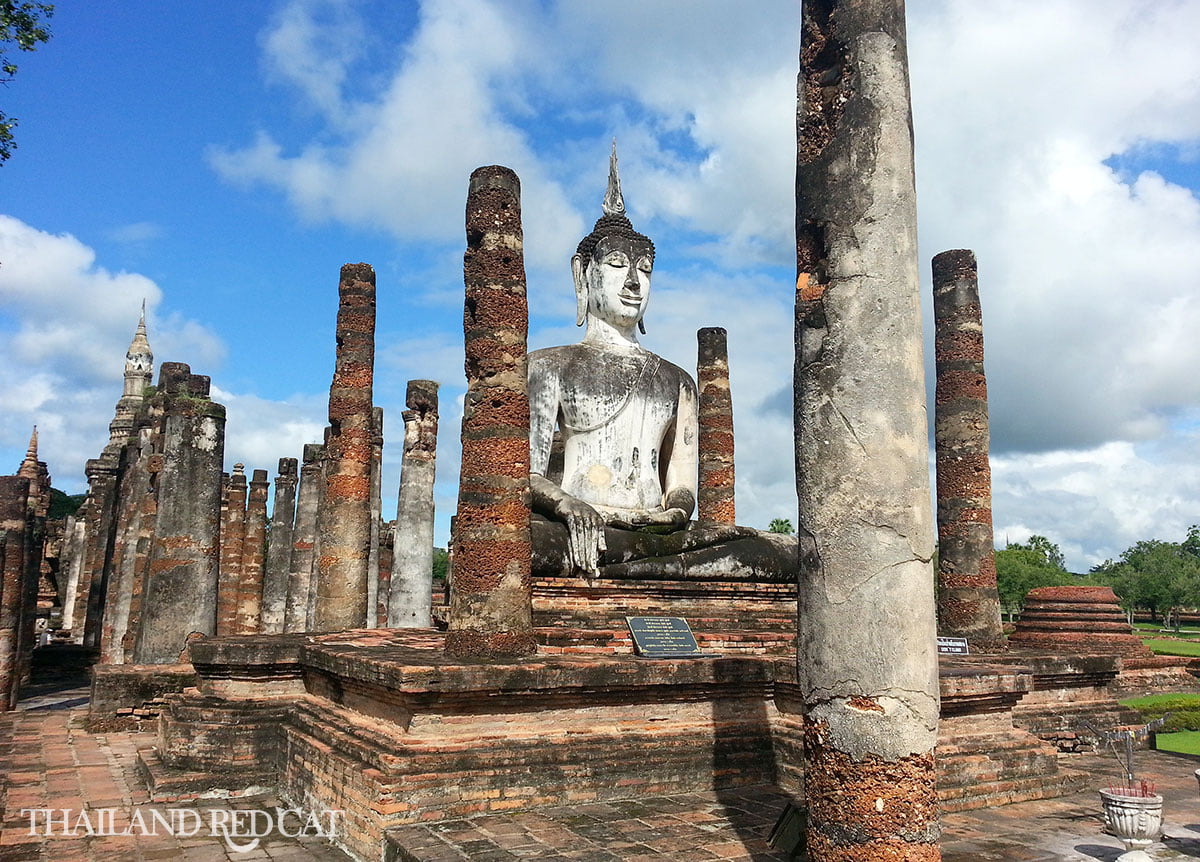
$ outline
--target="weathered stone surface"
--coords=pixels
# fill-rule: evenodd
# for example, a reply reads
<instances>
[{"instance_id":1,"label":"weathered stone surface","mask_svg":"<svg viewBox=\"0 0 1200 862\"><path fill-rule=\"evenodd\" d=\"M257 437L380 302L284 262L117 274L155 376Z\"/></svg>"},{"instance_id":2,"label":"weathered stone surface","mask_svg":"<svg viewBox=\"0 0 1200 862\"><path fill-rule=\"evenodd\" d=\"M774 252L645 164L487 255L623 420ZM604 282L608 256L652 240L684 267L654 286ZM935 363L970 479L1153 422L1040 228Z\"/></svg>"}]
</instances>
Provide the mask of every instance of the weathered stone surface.
<instances>
[{"instance_id":1,"label":"weathered stone surface","mask_svg":"<svg viewBox=\"0 0 1200 862\"><path fill-rule=\"evenodd\" d=\"M247 503L240 575L237 587L237 601L235 623L235 634L251 634L259 632L262 626L263 566L266 535L266 512L268 492L268 480L266 470L254 470L250 483Z\"/></svg>"},{"instance_id":2,"label":"weathered stone surface","mask_svg":"<svg viewBox=\"0 0 1200 862\"><path fill-rule=\"evenodd\" d=\"M457 526L453 537L456 559L445 651L452 656L520 656L536 651L531 619L529 519L529 414L526 405L526 339L528 322L524 274L519 179L510 169L492 165L476 169L471 175L466 211L467 250L464 256L465 309L464 316L467 388L462 426L463 448ZM506 408L501 420L492 411Z\"/></svg>"},{"instance_id":3,"label":"weathered stone surface","mask_svg":"<svg viewBox=\"0 0 1200 862\"><path fill-rule=\"evenodd\" d=\"M986 384L983 361L983 333L975 255L969 250L950 250L933 257L933 284L936 364L935 433L938 538L938 606L939 632L945 636L966 637L973 651L992 651L1004 648L993 546L989 452L990 441Z\"/></svg>"},{"instance_id":4,"label":"weathered stone surface","mask_svg":"<svg viewBox=\"0 0 1200 862\"><path fill-rule=\"evenodd\" d=\"M384 438L384 412L382 407L377 406L372 409L372 450L371 473L370 524L367 585L367 617L366 624L369 628L375 625L377 607L379 603L379 586L380 567L379 550L382 525L382 469Z\"/></svg>"},{"instance_id":5,"label":"weathered stone surface","mask_svg":"<svg viewBox=\"0 0 1200 862\"><path fill-rule=\"evenodd\" d=\"M387 625L394 628L427 627L431 625L431 602L434 522L434 489L438 419L438 383L427 380L413 380L408 383L406 398L404 451L392 550L389 609Z\"/></svg>"},{"instance_id":6,"label":"weathered stone surface","mask_svg":"<svg viewBox=\"0 0 1200 862\"><path fill-rule=\"evenodd\" d=\"M26 590L27 558L29 554L29 533L27 517L27 507L30 483L28 477L14 476L0 477L0 712L14 708L18 699L21 686L18 647L20 627L25 610L23 606Z\"/></svg>"},{"instance_id":7,"label":"weathered stone surface","mask_svg":"<svg viewBox=\"0 0 1200 862\"><path fill-rule=\"evenodd\" d=\"M339 285L339 304L337 324L337 356L329 400L330 431L326 441L325 491L318 517L320 551L315 566L316 594L312 626L315 631L338 631L366 625L371 525L371 472L374 434L372 394L375 316L375 272L368 264L360 263L343 265Z\"/></svg>"},{"instance_id":8,"label":"weathered stone surface","mask_svg":"<svg viewBox=\"0 0 1200 862\"><path fill-rule=\"evenodd\" d=\"M303 453L296 508L296 516L291 555L285 615L285 632L300 632L309 630L311 623L309 612L315 562L315 549L318 511L324 488L325 449L322 444L306 444Z\"/></svg>"},{"instance_id":9,"label":"weathered stone surface","mask_svg":"<svg viewBox=\"0 0 1200 862\"><path fill-rule=\"evenodd\" d=\"M898 0L823 0L804 4L799 90L797 158L796 446L801 546L799 683L805 711L806 791L809 808L808 847L812 859L938 859L932 752L936 741L938 701L932 559L933 551L916 244L915 194L903 3Z\"/></svg>"},{"instance_id":10,"label":"weathered stone surface","mask_svg":"<svg viewBox=\"0 0 1200 862\"><path fill-rule=\"evenodd\" d=\"M275 633L284 631L288 579L293 543L298 479L297 472L297 458L280 458L275 483L275 492L264 573L262 609L262 632Z\"/></svg>"},{"instance_id":11,"label":"weathered stone surface","mask_svg":"<svg viewBox=\"0 0 1200 862\"><path fill-rule=\"evenodd\" d=\"M237 618L239 599L239 585L242 575L242 559L246 526L247 483L243 464L237 462L224 484L224 497L221 514L220 548L218 598L217 635L222 636L238 634Z\"/></svg>"},{"instance_id":12,"label":"weathered stone surface","mask_svg":"<svg viewBox=\"0 0 1200 862\"><path fill-rule=\"evenodd\" d=\"M733 413L730 385L726 329L709 326L698 331L698 353L697 374L699 441L698 519L719 524L736 525Z\"/></svg>"},{"instance_id":13,"label":"weathered stone surface","mask_svg":"<svg viewBox=\"0 0 1200 862\"><path fill-rule=\"evenodd\" d=\"M221 473L224 451L225 408L208 398L209 378L193 374L183 363L164 363L160 369L159 390L164 397L161 425L162 463L156 479L158 499L155 532L150 549L146 582L133 657L137 664L175 664L190 633L214 634L216 627L220 531Z\"/></svg>"}]
</instances>

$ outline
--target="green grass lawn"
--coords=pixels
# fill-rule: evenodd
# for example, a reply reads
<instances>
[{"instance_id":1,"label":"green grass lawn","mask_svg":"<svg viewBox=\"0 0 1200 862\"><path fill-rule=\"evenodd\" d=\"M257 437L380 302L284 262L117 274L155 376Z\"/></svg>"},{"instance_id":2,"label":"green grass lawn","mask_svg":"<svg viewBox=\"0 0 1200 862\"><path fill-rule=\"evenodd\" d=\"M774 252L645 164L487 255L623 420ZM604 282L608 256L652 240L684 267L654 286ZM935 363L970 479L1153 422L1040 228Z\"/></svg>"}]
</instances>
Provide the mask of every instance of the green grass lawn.
<instances>
[{"instance_id":1,"label":"green grass lawn","mask_svg":"<svg viewBox=\"0 0 1200 862\"><path fill-rule=\"evenodd\" d=\"M1143 641L1155 654L1194 657L1200 656L1200 642L1167 640L1154 638L1150 638Z\"/></svg>"},{"instance_id":2,"label":"green grass lawn","mask_svg":"<svg viewBox=\"0 0 1200 862\"><path fill-rule=\"evenodd\" d=\"M1183 731L1169 734L1157 734L1156 739L1156 749L1164 751L1200 755L1200 731Z\"/></svg>"},{"instance_id":3,"label":"green grass lawn","mask_svg":"<svg viewBox=\"0 0 1200 862\"><path fill-rule=\"evenodd\" d=\"M1200 709L1200 694L1194 693L1165 693L1126 699L1119 702L1124 706L1142 710L1166 706L1171 709Z\"/></svg>"}]
</instances>

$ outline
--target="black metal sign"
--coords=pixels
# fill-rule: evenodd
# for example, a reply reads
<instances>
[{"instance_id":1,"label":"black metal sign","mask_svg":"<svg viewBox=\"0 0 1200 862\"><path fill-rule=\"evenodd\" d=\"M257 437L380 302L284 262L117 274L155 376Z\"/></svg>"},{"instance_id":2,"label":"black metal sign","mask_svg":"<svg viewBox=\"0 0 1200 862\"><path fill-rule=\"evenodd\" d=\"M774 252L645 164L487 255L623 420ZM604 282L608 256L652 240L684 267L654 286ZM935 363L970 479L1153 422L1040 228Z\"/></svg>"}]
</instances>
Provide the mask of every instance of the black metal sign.
<instances>
[{"instance_id":1,"label":"black metal sign","mask_svg":"<svg viewBox=\"0 0 1200 862\"><path fill-rule=\"evenodd\" d=\"M676 617L625 617L632 637L636 653L641 656L657 658L674 658L699 657L712 654L701 653L689 625L685 619Z\"/></svg>"}]
</instances>

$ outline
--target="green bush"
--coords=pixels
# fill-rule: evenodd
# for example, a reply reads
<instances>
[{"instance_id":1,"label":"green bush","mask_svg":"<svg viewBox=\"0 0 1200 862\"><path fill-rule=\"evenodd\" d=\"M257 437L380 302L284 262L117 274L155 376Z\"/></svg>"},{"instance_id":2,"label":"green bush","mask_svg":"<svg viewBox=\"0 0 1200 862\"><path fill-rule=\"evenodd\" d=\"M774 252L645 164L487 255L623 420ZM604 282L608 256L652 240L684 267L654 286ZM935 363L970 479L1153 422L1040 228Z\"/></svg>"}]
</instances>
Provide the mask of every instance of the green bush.
<instances>
[{"instance_id":1,"label":"green bush","mask_svg":"<svg viewBox=\"0 0 1200 862\"><path fill-rule=\"evenodd\" d=\"M1136 709L1141 715L1146 724L1167 714L1166 724L1159 729L1158 733L1171 733L1183 731L1200 731L1200 694L1160 694L1121 701L1123 705Z\"/></svg>"}]
</instances>

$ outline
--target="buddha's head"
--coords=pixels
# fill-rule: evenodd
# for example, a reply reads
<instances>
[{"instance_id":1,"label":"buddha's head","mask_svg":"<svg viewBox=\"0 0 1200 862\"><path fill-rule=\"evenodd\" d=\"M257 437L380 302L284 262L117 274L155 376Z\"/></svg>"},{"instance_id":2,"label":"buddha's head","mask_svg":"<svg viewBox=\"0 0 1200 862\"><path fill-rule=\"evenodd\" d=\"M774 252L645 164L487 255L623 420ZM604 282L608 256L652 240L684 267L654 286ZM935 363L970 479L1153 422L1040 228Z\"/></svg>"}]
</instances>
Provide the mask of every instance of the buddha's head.
<instances>
[{"instance_id":1,"label":"buddha's head","mask_svg":"<svg viewBox=\"0 0 1200 862\"><path fill-rule=\"evenodd\" d=\"M621 330L631 332L634 326L640 327L649 299L650 282L655 250L651 240L635 230L627 216L620 188L614 142L610 163L609 183L603 205L603 215L595 224L593 231L580 242L571 261L577 300L577 325L582 325L590 314Z\"/></svg>"}]
</instances>

